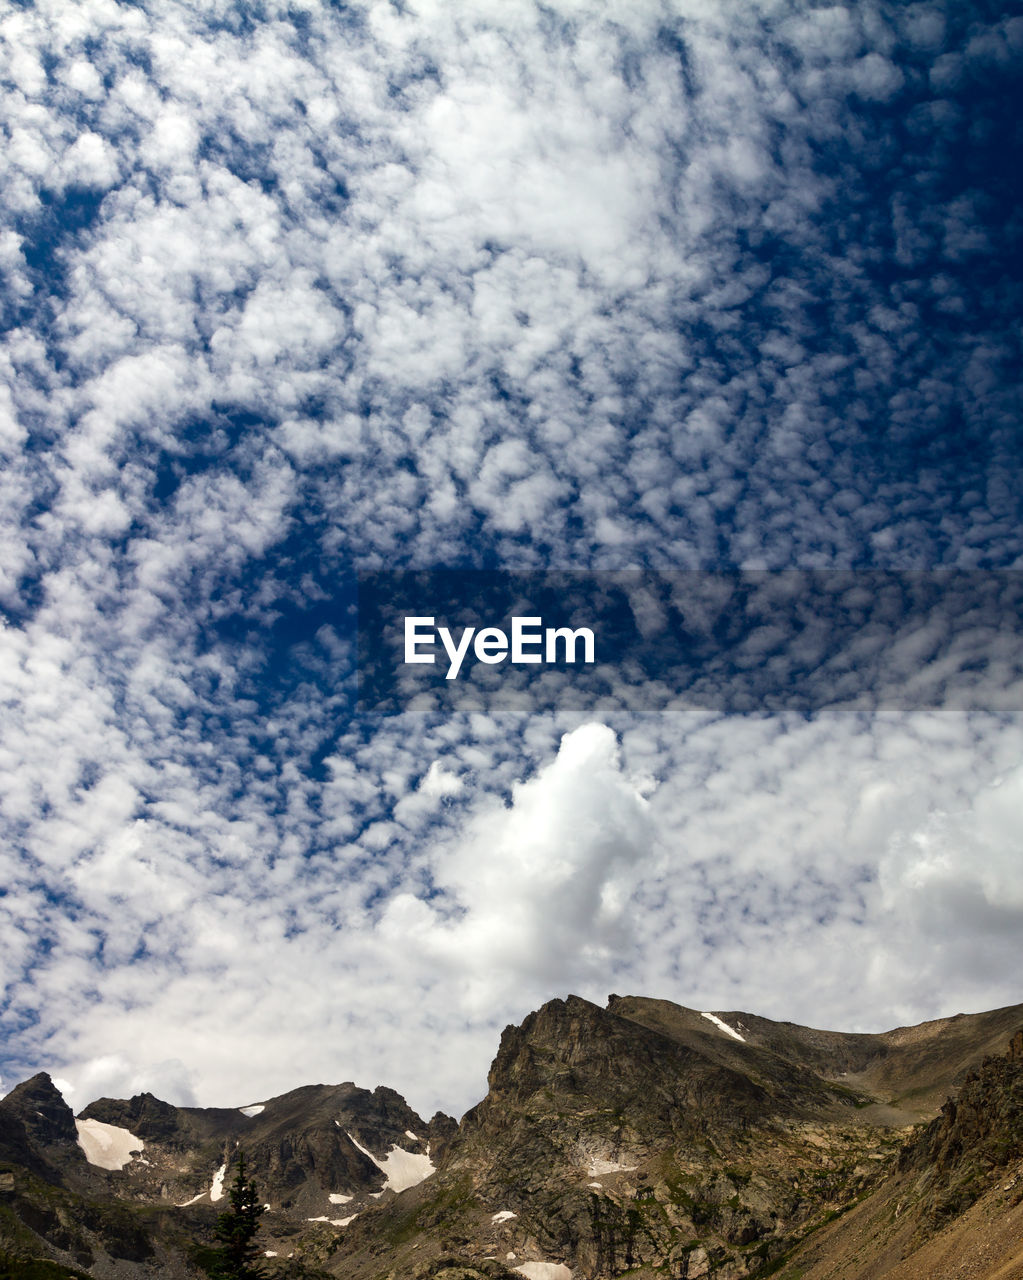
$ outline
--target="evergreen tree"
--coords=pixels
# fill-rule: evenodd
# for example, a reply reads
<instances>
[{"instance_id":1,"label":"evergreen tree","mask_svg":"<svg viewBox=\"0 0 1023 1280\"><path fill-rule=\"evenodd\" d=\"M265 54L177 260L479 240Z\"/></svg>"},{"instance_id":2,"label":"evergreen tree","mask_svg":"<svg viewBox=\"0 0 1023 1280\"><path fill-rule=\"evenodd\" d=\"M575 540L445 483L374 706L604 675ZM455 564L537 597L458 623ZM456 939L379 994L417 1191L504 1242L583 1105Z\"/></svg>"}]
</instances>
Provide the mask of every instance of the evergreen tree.
<instances>
[{"instance_id":1,"label":"evergreen tree","mask_svg":"<svg viewBox=\"0 0 1023 1280\"><path fill-rule=\"evenodd\" d=\"M230 1192L230 1209L217 1219L216 1235L222 1243L214 1252L207 1269L214 1280L263 1280L265 1272L261 1264L261 1252L254 1241L265 1206L260 1202L255 1185L247 1176L244 1155L239 1153L237 1174Z\"/></svg>"}]
</instances>

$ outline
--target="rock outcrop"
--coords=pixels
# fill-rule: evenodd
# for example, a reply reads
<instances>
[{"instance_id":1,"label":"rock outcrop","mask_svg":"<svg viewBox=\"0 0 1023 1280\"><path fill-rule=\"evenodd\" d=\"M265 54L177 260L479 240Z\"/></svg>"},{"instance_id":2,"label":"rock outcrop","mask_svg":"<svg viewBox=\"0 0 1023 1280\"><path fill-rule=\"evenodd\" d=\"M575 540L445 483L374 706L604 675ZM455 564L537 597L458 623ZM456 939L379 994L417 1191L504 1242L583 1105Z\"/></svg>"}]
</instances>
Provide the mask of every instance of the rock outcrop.
<instances>
[{"instance_id":1,"label":"rock outcrop","mask_svg":"<svg viewBox=\"0 0 1023 1280\"><path fill-rule=\"evenodd\" d=\"M956 1096L945 1101L940 1114L900 1153L898 1172L916 1174L921 1180L925 1224L934 1227L962 1213L985 1192L994 1175L1023 1158L1023 1055L1020 1051L1021 1033L1016 1033L1004 1057L990 1057L967 1076Z\"/></svg>"},{"instance_id":2,"label":"rock outcrop","mask_svg":"<svg viewBox=\"0 0 1023 1280\"><path fill-rule=\"evenodd\" d=\"M793 1273L807 1280L860 1280L864 1277L888 1277L892 1280L932 1280L936 1275L1005 1280L1023 1274L1023 1257L1019 1245L1023 1224L1023 1070L1018 1033L1012 1036L1006 1054L989 1056L966 1074L955 1096L947 1099L938 1116L922 1127L904 1145L895 1164L862 1201L848 1206L844 1215L807 1239L788 1259Z\"/></svg>"}]
</instances>

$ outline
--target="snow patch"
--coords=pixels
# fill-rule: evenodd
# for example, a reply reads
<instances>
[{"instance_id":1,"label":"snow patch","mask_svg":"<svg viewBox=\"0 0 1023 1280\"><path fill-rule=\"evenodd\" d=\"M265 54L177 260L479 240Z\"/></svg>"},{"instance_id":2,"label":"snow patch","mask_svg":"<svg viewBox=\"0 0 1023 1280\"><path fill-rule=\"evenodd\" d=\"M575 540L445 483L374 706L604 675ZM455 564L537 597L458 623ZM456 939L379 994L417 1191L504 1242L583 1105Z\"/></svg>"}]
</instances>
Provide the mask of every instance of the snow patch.
<instances>
[{"instance_id":1,"label":"snow patch","mask_svg":"<svg viewBox=\"0 0 1023 1280\"><path fill-rule=\"evenodd\" d=\"M538 1261L529 1261L513 1269L530 1280L572 1280L572 1270L563 1264Z\"/></svg>"},{"instance_id":2,"label":"snow patch","mask_svg":"<svg viewBox=\"0 0 1023 1280\"><path fill-rule=\"evenodd\" d=\"M265 1109L265 1104L257 1104L240 1108L241 1113L250 1118L261 1114Z\"/></svg>"},{"instance_id":3,"label":"snow patch","mask_svg":"<svg viewBox=\"0 0 1023 1280\"><path fill-rule=\"evenodd\" d=\"M419 1137L407 1129L404 1134L411 1140L415 1142L422 1141Z\"/></svg>"},{"instance_id":4,"label":"snow patch","mask_svg":"<svg viewBox=\"0 0 1023 1280\"><path fill-rule=\"evenodd\" d=\"M269 1258L270 1257L277 1257L278 1253L275 1251L269 1250L264 1251L264 1256Z\"/></svg>"},{"instance_id":5,"label":"snow patch","mask_svg":"<svg viewBox=\"0 0 1023 1280\"><path fill-rule=\"evenodd\" d=\"M353 1196L351 1195L340 1193L330 1193L328 1197L330 1204L344 1204L348 1203L352 1200Z\"/></svg>"},{"instance_id":6,"label":"snow patch","mask_svg":"<svg viewBox=\"0 0 1023 1280\"><path fill-rule=\"evenodd\" d=\"M398 1192L419 1184L436 1170L428 1155L412 1153L393 1145L387 1155L380 1159L358 1143L349 1132L345 1131L346 1135L356 1148L370 1159L386 1176L385 1188Z\"/></svg>"},{"instance_id":7,"label":"snow patch","mask_svg":"<svg viewBox=\"0 0 1023 1280\"><path fill-rule=\"evenodd\" d=\"M207 1192L203 1191L189 1200L180 1204L176 1205L176 1207L187 1207L204 1198Z\"/></svg>"},{"instance_id":8,"label":"snow patch","mask_svg":"<svg viewBox=\"0 0 1023 1280\"><path fill-rule=\"evenodd\" d=\"M517 1217L516 1212L505 1210L504 1211L500 1211L492 1215L491 1223L499 1223L511 1220Z\"/></svg>"},{"instance_id":9,"label":"snow patch","mask_svg":"<svg viewBox=\"0 0 1023 1280\"><path fill-rule=\"evenodd\" d=\"M92 1119L84 1120L75 1119L78 1135L78 1141L89 1163L108 1170L120 1170L133 1159L132 1153L144 1150L144 1142L126 1129Z\"/></svg>"},{"instance_id":10,"label":"snow patch","mask_svg":"<svg viewBox=\"0 0 1023 1280\"><path fill-rule=\"evenodd\" d=\"M634 1165L630 1166L594 1157L590 1157L587 1163L586 1172L591 1177L618 1172L629 1172L634 1171L639 1167Z\"/></svg>"},{"instance_id":11,"label":"snow patch","mask_svg":"<svg viewBox=\"0 0 1023 1280\"><path fill-rule=\"evenodd\" d=\"M223 1187L227 1166L225 1162L218 1170L214 1176L209 1194L211 1202L216 1202L223 1198Z\"/></svg>"},{"instance_id":12,"label":"snow patch","mask_svg":"<svg viewBox=\"0 0 1023 1280\"><path fill-rule=\"evenodd\" d=\"M357 1213L340 1220L331 1219L326 1216L309 1217L305 1221L314 1222L328 1222L332 1225L342 1227L346 1226L358 1215Z\"/></svg>"},{"instance_id":13,"label":"snow patch","mask_svg":"<svg viewBox=\"0 0 1023 1280\"><path fill-rule=\"evenodd\" d=\"M708 1012L701 1012L701 1016L707 1019L713 1023L721 1030L738 1041L745 1043L745 1038L719 1018L713 1014Z\"/></svg>"}]
</instances>

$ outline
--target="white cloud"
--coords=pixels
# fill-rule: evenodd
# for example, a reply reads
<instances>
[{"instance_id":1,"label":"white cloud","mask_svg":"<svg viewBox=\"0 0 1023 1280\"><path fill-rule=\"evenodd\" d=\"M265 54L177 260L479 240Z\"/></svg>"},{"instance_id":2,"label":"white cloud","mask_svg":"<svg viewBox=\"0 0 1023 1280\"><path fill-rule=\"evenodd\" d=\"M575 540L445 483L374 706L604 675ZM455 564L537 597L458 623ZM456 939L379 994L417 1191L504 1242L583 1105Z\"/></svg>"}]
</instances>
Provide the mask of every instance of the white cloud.
<instances>
[{"instance_id":1,"label":"white cloud","mask_svg":"<svg viewBox=\"0 0 1023 1280\"><path fill-rule=\"evenodd\" d=\"M78 137L65 155L62 166L64 181L69 184L105 189L113 184L119 174L115 151L104 138L94 132L86 132Z\"/></svg>"},{"instance_id":2,"label":"white cloud","mask_svg":"<svg viewBox=\"0 0 1023 1280\"><path fill-rule=\"evenodd\" d=\"M418 789L422 794L432 797L440 797L456 795L463 790L464 784L458 775L445 770L439 761L434 761L420 783Z\"/></svg>"},{"instance_id":3,"label":"white cloud","mask_svg":"<svg viewBox=\"0 0 1023 1280\"><path fill-rule=\"evenodd\" d=\"M1010 933L1018 936L1023 927L1023 888L1018 875L1023 846L1019 832L1023 803L1023 768L999 776L969 797L964 805L950 810L936 809L918 829L900 834L893 842L882 865L882 883L888 907L901 915L908 915L925 933L954 940L958 934Z\"/></svg>"},{"instance_id":4,"label":"white cloud","mask_svg":"<svg viewBox=\"0 0 1023 1280\"><path fill-rule=\"evenodd\" d=\"M895 95L904 84L904 75L892 62L875 52L867 55L854 64L852 70L852 82L857 92L864 98L875 101L886 101Z\"/></svg>"},{"instance_id":5,"label":"white cloud","mask_svg":"<svg viewBox=\"0 0 1023 1280\"><path fill-rule=\"evenodd\" d=\"M597 997L612 981L716 1009L739 1003L782 1016L883 1021L939 1013L943 990L976 1006L1006 997L1002 944L1018 926L1011 820L1019 755L1013 730L971 703L949 719L895 715L814 721L625 709L633 689L569 714L512 691L444 715L425 701L393 723L349 724L353 647L343 616L287 640L361 566L464 564L704 567L1010 565L1020 558L1012 325L983 273L1003 262L1005 237L979 171L963 176L947 160L1004 124L992 101L962 97L1018 57L1019 31L913 5L893 17L912 58L873 9L720 3L381 5L306 6L303 31L283 3L244 31L173 0L154 9L44 0L0 19L9 79L2 98L4 333L0 350L0 590L11 621L0 633L5 714L0 789L7 987L0 1023L19 1069L56 1064L80 1092L164 1091L178 1100L242 1102L320 1076L390 1082L449 1107L476 1100L498 1025L575 982ZM901 673L926 661L933 637L922 633L891 657ZM1003 640L978 635L976 658L1013 673ZM859 994L824 961L839 953L865 977ZM481 975L463 1005L466 958Z\"/></svg>"},{"instance_id":6,"label":"white cloud","mask_svg":"<svg viewBox=\"0 0 1023 1280\"><path fill-rule=\"evenodd\" d=\"M393 898L380 925L385 939L424 951L426 961L469 972L468 1001L477 1011L522 989L545 990L554 982L583 981L606 968L613 955L630 947L628 908L632 884L642 876L642 864L650 849L651 833L645 800L622 773L614 734L606 725L585 725L564 736L556 759L530 780L514 786L510 807L486 803L453 845L439 855L432 875L445 894L439 908L406 894Z\"/></svg>"}]
</instances>

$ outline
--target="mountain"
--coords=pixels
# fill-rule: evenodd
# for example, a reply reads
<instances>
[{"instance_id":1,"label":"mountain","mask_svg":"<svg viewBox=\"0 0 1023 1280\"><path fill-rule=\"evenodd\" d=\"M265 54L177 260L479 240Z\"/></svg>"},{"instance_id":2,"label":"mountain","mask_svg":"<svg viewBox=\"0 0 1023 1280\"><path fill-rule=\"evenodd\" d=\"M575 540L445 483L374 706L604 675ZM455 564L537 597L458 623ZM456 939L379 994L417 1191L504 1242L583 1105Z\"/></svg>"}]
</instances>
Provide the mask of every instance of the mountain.
<instances>
[{"instance_id":1,"label":"mountain","mask_svg":"<svg viewBox=\"0 0 1023 1280\"><path fill-rule=\"evenodd\" d=\"M999 1225L1023 1207L1023 1006L945 1019L875 1035L821 1031L738 1012L704 1013L660 1000L611 996L606 1008L572 996L549 1002L501 1036L485 1098L458 1123L441 1113L424 1122L393 1089L316 1084L239 1108L179 1108L144 1093L128 1100L99 1099L74 1118L46 1075L33 1077L0 1100L0 1245L10 1257L36 1255L102 1279L197 1276L197 1246L209 1241L239 1150L268 1205L259 1236L270 1266L282 1275L366 1280L500 1280L609 1280L617 1276L731 1279L773 1275L812 1280L919 1280L941 1249L971 1255L971 1277L1023 1278L1023 1258L1012 1260L1013 1236ZM979 1242L994 1261L990 1270L976 1269Z\"/></svg>"},{"instance_id":2,"label":"mountain","mask_svg":"<svg viewBox=\"0 0 1023 1280\"><path fill-rule=\"evenodd\" d=\"M201 1274L191 1260L193 1242L209 1242L215 1218L226 1208L234 1153L244 1149L251 1175L270 1204L261 1233L267 1252L285 1258L298 1252L311 1259L327 1251L338 1229L368 1206L387 1199L432 1173L457 1127L454 1119L438 1114L427 1124L393 1090L381 1087L371 1092L352 1084L307 1086L258 1104L237 1108L179 1108L144 1093L128 1100L99 1099L74 1117L49 1077L41 1073L0 1100L0 1246L10 1252L40 1254L100 1277L159 1274L177 1278Z\"/></svg>"},{"instance_id":3,"label":"mountain","mask_svg":"<svg viewBox=\"0 0 1023 1280\"><path fill-rule=\"evenodd\" d=\"M261 1103L230 1109L177 1108L146 1093L125 1101L104 1098L87 1106L78 1122L96 1121L131 1132L145 1144L143 1158L128 1165L120 1181L121 1192L144 1200L171 1199L180 1205L218 1203L235 1150L244 1149L250 1173L275 1212L286 1217L339 1216L338 1205L364 1205L389 1190L399 1190L429 1175L457 1127L454 1119L438 1114L427 1124L392 1090L381 1086L370 1092L350 1082L336 1086L306 1086Z\"/></svg>"},{"instance_id":4,"label":"mountain","mask_svg":"<svg viewBox=\"0 0 1023 1280\"><path fill-rule=\"evenodd\" d=\"M411 1195L360 1219L341 1240L338 1273L355 1280L376 1275L374 1245L381 1237L393 1242L397 1277L410 1273L425 1251L500 1260L513 1267L555 1268L536 1276L612 1277L618 1274L735 1277L767 1273L824 1220L855 1202L893 1165L914 1124L928 1115L989 1053L1003 1047L1023 1020L1023 1007L938 1021L877 1035L846 1035L777 1023L742 1012L704 1014L662 1001L611 996L606 1010L577 998L552 1001L504 1034L491 1071L487 1098L465 1116L441 1172Z\"/></svg>"},{"instance_id":5,"label":"mountain","mask_svg":"<svg viewBox=\"0 0 1023 1280\"><path fill-rule=\"evenodd\" d=\"M86 1175L86 1159L78 1140L78 1134L73 1113L47 1074L41 1073L17 1086L0 1101L0 1160L22 1164L44 1179L58 1181L56 1170Z\"/></svg>"},{"instance_id":6,"label":"mountain","mask_svg":"<svg viewBox=\"0 0 1023 1280\"><path fill-rule=\"evenodd\" d=\"M1011 1038L1006 1055L990 1057L965 1077L954 1099L947 1099L938 1115L901 1149L894 1171L862 1201L804 1245L792 1258L793 1274L808 1280L867 1280L883 1276L896 1280L928 1280L936 1276L989 1277L994 1280L1016 1280L1023 1275L1023 1030Z\"/></svg>"},{"instance_id":7,"label":"mountain","mask_svg":"<svg viewBox=\"0 0 1023 1280\"><path fill-rule=\"evenodd\" d=\"M173 1221L149 1206L129 1207L109 1184L107 1173L89 1162L76 1119L48 1075L42 1073L17 1086L0 1101L0 1276L46 1279L84 1274L105 1278L158 1274L174 1280L195 1274L180 1260L189 1240L188 1224ZM57 1271L46 1270L46 1259L62 1264Z\"/></svg>"}]
</instances>

